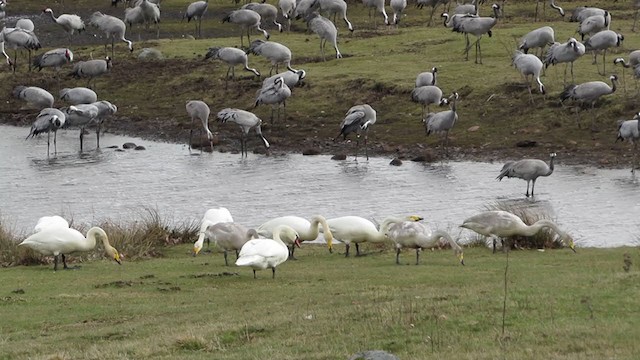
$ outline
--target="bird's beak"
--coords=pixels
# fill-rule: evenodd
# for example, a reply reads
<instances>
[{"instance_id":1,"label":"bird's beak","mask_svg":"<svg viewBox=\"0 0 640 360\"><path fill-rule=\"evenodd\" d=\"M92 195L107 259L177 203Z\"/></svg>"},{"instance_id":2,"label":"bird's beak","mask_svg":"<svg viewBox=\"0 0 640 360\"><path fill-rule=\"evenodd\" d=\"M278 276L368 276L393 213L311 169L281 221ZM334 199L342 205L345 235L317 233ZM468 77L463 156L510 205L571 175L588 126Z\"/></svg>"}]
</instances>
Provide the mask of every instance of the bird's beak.
<instances>
[{"instance_id":1,"label":"bird's beak","mask_svg":"<svg viewBox=\"0 0 640 360\"><path fill-rule=\"evenodd\" d=\"M412 215L409 217L412 221L417 222L423 220L424 220L424 218L420 216L416 215Z\"/></svg>"},{"instance_id":2,"label":"bird's beak","mask_svg":"<svg viewBox=\"0 0 640 360\"><path fill-rule=\"evenodd\" d=\"M121 259L120 254L116 253L114 256L114 261L116 261L120 266L121 264Z\"/></svg>"},{"instance_id":3,"label":"bird's beak","mask_svg":"<svg viewBox=\"0 0 640 360\"><path fill-rule=\"evenodd\" d=\"M463 254L460 254L459 258L460 260L460 264L464 266L465 265L464 261Z\"/></svg>"},{"instance_id":4,"label":"bird's beak","mask_svg":"<svg viewBox=\"0 0 640 360\"><path fill-rule=\"evenodd\" d=\"M299 249L301 247L301 243L299 237L296 237L295 242L294 240L295 247L296 245Z\"/></svg>"},{"instance_id":5,"label":"bird's beak","mask_svg":"<svg viewBox=\"0 0 640 360\"><path fill-rule=\"evenodd\" d=\"M578 253L577 252L574 245L572 244L571 243L570 248L574 253Z\"/></svg>"},{"instance_id":6,"label":"bird's beak","mask_svg":"<svg viewBox=\"0 0 640 360\"><path fill-rule=\"evenodd\" d=\"M194 247L193 251L193 255L192 255L193 257L197 256L201 249L202 248L198 248Z\"/></svg>"}]
</instances>

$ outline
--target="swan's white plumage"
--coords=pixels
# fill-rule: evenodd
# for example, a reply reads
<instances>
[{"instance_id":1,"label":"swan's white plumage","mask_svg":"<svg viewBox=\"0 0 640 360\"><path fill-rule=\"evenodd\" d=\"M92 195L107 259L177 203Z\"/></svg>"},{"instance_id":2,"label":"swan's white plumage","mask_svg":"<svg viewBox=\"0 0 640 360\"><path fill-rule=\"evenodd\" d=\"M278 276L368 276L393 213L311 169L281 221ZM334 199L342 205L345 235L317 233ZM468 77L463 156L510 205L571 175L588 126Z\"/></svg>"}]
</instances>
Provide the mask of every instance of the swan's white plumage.
<instances>
[{"instance_id":1,"label":"swan's white plumage","mask_svg":"<svg viewBox=\"0 0 640 360\"><path fill-rule=\"evenodd\" d=\"M256 229L261 236L268 237L272 236L274 229L280 225L287 225L293 228L299 235L301 241L311 241L316 240L320 232L320 228L322 225L322 231L330 251L332 248L333 235L325 218L319 215L316 215L311 218L311 221L301 217L295 216L285 216L272 219L264 223ZM287 244L292 246L292 243Z\"/></svg>"},{"instance_id":2,"label":"swan's white plumage","mask_svg":"<svg viewBox=\"0 0 640 360\"><path fill-rule=\"evenodd\" d=\"M45 216L40 218L34 228L34 231L37 232L41 231L46 228L51 227L57 227L57 226L65 228L69 228L69 223L63 218L57 215L52 216Z\"/></svg>"},{"instance_id":3,"label":"swan's white plumage","mask_svg":"<svg viewBox=\"0 0 640 360\"><path fill-rule=\"evenodd\" d=\"M222 222L234 222L233 218L229 210L223 206L219 208L213 208L206 211L201 223L198 240L194 244L193 252L195 256L201 251L205 238L209 239L209 234L207 232L208 227L216 224Z\"/></svg>"},{"instance_id":4,"label":"swan's white plumage","mask_svg":"<svg viewBox=\"0 0 640 360\"><path fill-rule=\"evenodd\" d=\"M285 225L280 225L274 229L273 235L273 239L255 239L247 241L243 246L236 262L236 266L247 266L252 268L254 272L254 279L256 276L256 270L263 270L271 267L273 273L273 277L275 277L275 267L286 261L289 255L289 251L282 239L291 240L299 246L299 237L297 232L289 226Z\"/></svg>"}]
</instances>

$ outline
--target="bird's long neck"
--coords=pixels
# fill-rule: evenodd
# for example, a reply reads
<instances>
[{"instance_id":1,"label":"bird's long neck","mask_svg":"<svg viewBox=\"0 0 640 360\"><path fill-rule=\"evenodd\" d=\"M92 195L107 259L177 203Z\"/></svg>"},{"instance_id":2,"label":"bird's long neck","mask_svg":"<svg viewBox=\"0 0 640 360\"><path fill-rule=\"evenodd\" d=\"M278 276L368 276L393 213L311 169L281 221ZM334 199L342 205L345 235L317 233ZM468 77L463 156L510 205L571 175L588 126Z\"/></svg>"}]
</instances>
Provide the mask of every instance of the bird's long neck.
<instances>
[{"instance_id":1,"label":"bird's long neck","mask_svg":"<svg viewBox=\"0 0 640 360\"><path fill-rule=\"evenodd\" d=\"M463 250L448 233L442 230L437 230L433 232L433 236L439 239L440 238L444 238L450 245L454 251L459 252Z\"/></svg>"},{"instance_id":2,"label":"bird's long neck","mask_svg":"<svg viewBox=\"0 0 640 360\"><path fill-rule=\"evenodd\" d=\"M449 26L450 16L448 14L444 13L442 15L444 18L444 23L443 23L445 27L448 27Z\"/></svg>"},{"instance_id":3,"label":"bird's long neck","mask_svg":"<svg viewBox=\"0 0 640 360\"><path fill-rule=\"evenodd\" d=\"M451 109L455 114L456 111L456 107L457 101L456 97L454 97L452 102Z\"/></svg>"},{"instance_id":4,"label":"bird's long neck","mask_svg":"<svg viewBox=\"0 0 640 360\"><path fill-rule=\"evenodd\" d=\"M554 9L558 10L559 13L563 16L564 16L564 10L560 7L556 5L554 0L550 0L550 6Z\"/></svg>"},{"instance_id":5,"label":"bird's long neck","mask_svg":"<svg viewBox=\"0 0 640 360\"><path fill-rule=\"evenodd\" d=\"M55 17L53 12L51 11L52 12L48 12L51 17L53 20L53 21L57 22L58 18L57 20L57 17Z\"/></svg>"},{"instance_id":6,"label":"bird's long neck","mask_svg":"<svg viewBox=\"0 0 640 360\"><path fill-rule=\"evenodd\" d=\"M311 224L310 233L310 237L316 239L319 234L319 228L321 224L323 231L324 237L328 244L331 244L333 237L331 230L324 217L319 216L314 219Z\"/></svg>"},{"instance_id":7,"label":"bird's long neck","mask_svg":"<svg viewBox=\"0 0 640 360\"><path fill-rule=\"evenodd\" d=\"M555 158L553 155L550 159L549 166L549 170L548 175L550 175L554 170L554 158Z\"/></svg>"},{"instance_id":8,"label":"bird's long neck","mask_svg":"<svg viewBox=\"0 0 640 360\"><path fill-rule=\"evenodd\" d=\"M96 237L100 237L100 241L101 240L105 249L111 247L109 243L108 239L104 231L97 227L93 227L87 232L85 246L86 244L86 250L90 250L95 248L96 244Z\"/></svg>"},{"instance_id":9,"label":"bird's long neck","mask_svg":"<svg viewBox=\"0 0 640 360\"><path fill-rule=\"evenodd\" d=\"M436 76L437 78L437 73L436 71L432 71L432 81L431 85L435 86L437 81Z\"/></svg>"},{"instance_id":10,"label":"bird's long neck","mask_svg":"<svg viewBox=\"0 0 640 360\"><path fill-rule=\"evenodd\" d=\"M612 85L610 93L614 93L616 91L617 87L617 81L614 77L612 80L611 78Z\"/></svg>"},{"instance_id":11,"label":"bird's long neck","mask_svg":"<svg viewBox=\"0 0 640 360\"><path fill-rule=\"evenodd\" d=\"M538 233L542 228L548 227L554 230L558 235L563 236L564 232L558 228L556 224L550 220L542 219L529 226L526 226L524 236L532 236Z\"/></svg>"},{"instance_id":12,"label":"bird's long neck","mask_svg":"<svg viewBox=\"0 0 640 360\"><path fill-rule=\"evenodd\" d=\"M388 217L384 219L379 228L375 241L380 242L384 241L387 239L386 234L388 230L389 227L393 224L402 222L406 221L406 219L395 217Z\"/></svg>"}]
</instances>

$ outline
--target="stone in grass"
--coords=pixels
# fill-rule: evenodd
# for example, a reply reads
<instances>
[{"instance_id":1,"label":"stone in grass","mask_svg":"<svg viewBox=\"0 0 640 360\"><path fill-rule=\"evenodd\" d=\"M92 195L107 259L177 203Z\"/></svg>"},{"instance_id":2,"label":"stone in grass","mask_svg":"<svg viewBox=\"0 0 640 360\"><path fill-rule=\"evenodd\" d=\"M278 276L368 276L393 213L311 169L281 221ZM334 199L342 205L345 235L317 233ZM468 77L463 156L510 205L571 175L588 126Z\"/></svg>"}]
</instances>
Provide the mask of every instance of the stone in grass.
<instances>
[{"instance_id":1,"label":"stone in grass","mask_svg":"<svg viewBox=\"0 0 640 360\"><path fill-rule=\"evenodd\" d=\"M402 161L398 158L396 157L391 160L390 165L396 166L400 166L402 165Z\"/></svg>"},{"instance_id":2,"label":"stone in grass","mask_svg":"<svg viewBox=\"0 0 640 360\"><path fill-rule=\"evenodd\" d=\"M145 147L141 145L136 145L138 146L135 146L134 150L146 150L146 148Z\"/></svg>"},{"instance_id":3,"label":"stone in grass","mask_svg":"<svg viewBox=\"0 0 640 360\"><path fill-rule=\"evenodd\" d=\"M318 155L320 154L320 150L316 148L308 148L303 150L302 154L306 156L307 155L311 156L314 155Z\"/></svg>"},{"instance_id":4,"label":"stone in grass","mask_svg":"<svg viewBox=\"0 0 640 360\"><path fill-rule=\"evenodd\" d=\"M524 140L517 143L516 144L517 147L533 147L537 146L537 141L529 140Z\"/></svg>"},{"instance_id":5,"label":"stone in grass","mask_svg":"<svg viewBox=\"0 0 640 360\"><path fill-rule=\"evenodd\" d=\"M136 145L137 144L130 142L126 142L128 143L124 143L122 146L123 149L135 149Z\"/></svg>"},{"instance_id":6,"label":"stone in grass","mask_svg":"<svg viewBox=\"0 0 640 360\"><path fill-rule=\"evenodd\" d=\"M332 160L346 160L346 154L336 154L331 157Z\"/></svg>"}]
</instances>

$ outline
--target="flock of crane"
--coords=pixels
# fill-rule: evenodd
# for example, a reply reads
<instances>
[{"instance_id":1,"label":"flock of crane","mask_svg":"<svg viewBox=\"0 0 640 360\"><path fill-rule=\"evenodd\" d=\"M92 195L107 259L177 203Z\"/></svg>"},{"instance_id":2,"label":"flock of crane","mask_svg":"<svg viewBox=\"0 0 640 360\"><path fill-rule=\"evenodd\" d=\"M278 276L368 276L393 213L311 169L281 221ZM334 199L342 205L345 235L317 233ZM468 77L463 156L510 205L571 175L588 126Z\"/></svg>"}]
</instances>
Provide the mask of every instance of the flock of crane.
<instances>
[{"instance_id":1,"label":"flock of crane","mask_svg":"<svg viewBox=\"0 0 640 360\"><path fill-rule=\"evenodd\" d=\"M265 3L248 3L226 15L222 21L235 24L241 28L241 47L246 32L248 47L246 51L233 47L213 47L206 53L205 58L221 60L229 66L225 79L225 85L235 77L235 66L240 65L260 78L260 71L249 66L247 53L262 56L271 61L270 77L266 78L256 96L255 107L263 104L272 106L271 117L273 122L275 109L279 120L283 111L286 120L286 102L292 95L292 89L302 84L306 76L306 71L291 66L292 52L285 44L269 40L270 34L260 26L272 22L280 32L290 28L291 19L304 19L311 31L319 35L321 52L324 59L326 42L332 43L338 60L342 56L338 48L336 25L327 17L341 16L350 31L354 29L347 17L347 3L343 0L279 0L278 7ZM115 41L126 42L128 50L133 51L133 42L126 38L126 29L138 24L155 25L159 37L160 5L154 0L138 0L126 8L123 20L98 11L89 16L88 23L104 34L106 39L105 48L111 43L111 56L104 59L75 62L72 71L74 76L88 79L87 87L62 90L79 96L61 96L70 106L60 109L53 108L53 96L44 89L33 86L16 88L13 94L41 111L29 135L54 132L54 154L55 152L55 132L61 127L77 126L81 128L81 148L84 126L96 126L99 134L100 124L117 109L115 105L99 106L90 82L110 70L115 52ZM513 65L523 76L533 103L531 82L535 80L539 93L547 93L540 77L544 67L566 62L564 81L569 67L573 78L573 63L588 51L593 51L595 62L598 51L603 53L602 75L606 75L606 52L620 45L625 36L609 29L612 19L611 13L604 9L583 6L575 9L570 20L579 22L578 31L584 44L572 37L565 43L556 43L553 27L544 26L530 32L523 37L512 59ZM422 118L427 134L435 133L442 134L442 147L447 154L448 135L458 119L456 104L460 94L444 95L437 82L437 67L418 75L411 99L423 106ZM445 27L464 34L466 40L465 51L467 59L470 49L475 46L476 63L482 63L481 39L484 35L491 36L506 3L492 5L493 17L481 17L478 11L484 0L475 0L470 4L459 4L450 13L443 13ZM35 33L33 23L28 19L19 19L13 28L4 27L0 35L0 46L8 64L15 70L17 66L17 53L18 49L38 50L41 46ZM364 134L365 153L368 159L367 133L376 120L376 111L370 104L360 104L349 109L340 125L339 135L346 139L351 132L356 134L356 157L361 135ZM593 109L598 99L616 91L618 79L617 75L610 75L611 86L600 80L568 85L560 96L562 102L570 99ZM268 152L269 143L261 133L262 120L250 111L228 108L220 111L217 118L221 121L236 123L241 129L241 154L246 154L247 135L254 129ZM49 67L58 68L73 61L72 50L60 47L38 55L32 65L39 70ZM63 14L56 17L52 9L48 8L43 11L68 34L70 43L75 34L85 30L85 22L76 14ZM386 25L398 24L407 5L405 0L392 0L393 20L386 13L384 0L362 0L365 6L382 14ZM201 121L210 143L213 135L208 128L209 109L206 103L197 100L188 102L186 109L192 120L189 145L191 150L194 121ZM183 17L195 23L195 35L201 36L202 21L208 9L208 0L202 0L189 4ZM634 154L640 134L640 123L635 119L620 123L618 138L634 143ZM640 49L631 53L628 62L621 58L616 58L613 63L633 68L635 77L640 79ZM432 7L429 24L438 5L450 3L444 0L417 0L418 7ZM430 105L448 105L450 109L438 112L430 112ZM250 35L253 30L262 33L266 40L251 40ZM564 17L564 10L551 0L549 5ZM5 51L5 46L16 50L12 60ZM532 49L540 49L542 57L527 53ZM288 21L287 27L278 22L279 14ZM0 7L3 17L7 2L0 0ZM580 128L579 107L576 106L576 122ZM472 45L468 35L476 36L476 40ZM640 10L640 2L634 0L634 7ZM286 71L278 73L280 65L286 66ZM536 1L536 20L540 1ZM595 129L595 112L591 128Z\"/></svg>"}]
</instances>

